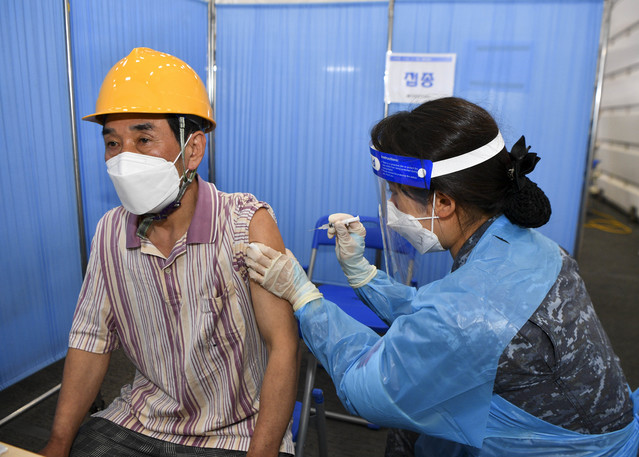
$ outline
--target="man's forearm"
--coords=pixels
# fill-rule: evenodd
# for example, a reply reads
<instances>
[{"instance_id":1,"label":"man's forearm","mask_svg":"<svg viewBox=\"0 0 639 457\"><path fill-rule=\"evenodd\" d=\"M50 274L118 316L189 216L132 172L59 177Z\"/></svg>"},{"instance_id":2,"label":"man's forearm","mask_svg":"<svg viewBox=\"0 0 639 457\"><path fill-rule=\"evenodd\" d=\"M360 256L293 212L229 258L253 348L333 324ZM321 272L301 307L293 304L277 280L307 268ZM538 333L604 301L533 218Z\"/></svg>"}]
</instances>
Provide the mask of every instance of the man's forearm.
<instances>
[{"instance_id":1,"label":"man's forearm","mask_svg":"<svg viewBox=\"0 0 639 457\"><path fill-rule=\"evenodd\" d=\"M51 456L67 456L82 421L88 411L98 392L107 370L111 354L97 354L70 348L67 354L65 362L62 385L59 397L49 442L40 454Z\"/></svg>"},{"instance_id":2,"label":"man's forearm","mask_svg":"<svg viewBox=\"0 0 639 457\"><path fill-rule=\"evenodd\" d=\"M260 456L277 456L287 427L292 415L297 388L297 379L299 368L299 345L295 348L285 347L271 352L262 385L260 399L260 410L254 433L251 442L247 457Z\"/></svg>"}]
</instances>

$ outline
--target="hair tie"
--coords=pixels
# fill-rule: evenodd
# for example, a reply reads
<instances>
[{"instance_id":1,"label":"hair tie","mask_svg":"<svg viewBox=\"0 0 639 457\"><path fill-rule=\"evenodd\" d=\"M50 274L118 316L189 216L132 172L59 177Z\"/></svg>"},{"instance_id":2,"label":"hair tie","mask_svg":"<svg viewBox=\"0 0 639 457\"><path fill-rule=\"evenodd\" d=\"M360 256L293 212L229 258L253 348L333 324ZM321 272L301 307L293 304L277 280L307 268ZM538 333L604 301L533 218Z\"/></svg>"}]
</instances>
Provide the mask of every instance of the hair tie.
<instances>
[{"instance_id":1,"label":"hair tie","mask_svg":"<svg viewBox=\"0 0 639 457\"><path fill-rule=\"evenodd\" d=\"M512 163L512 167L508 171L511 180L518 191L522 191L528 180L526 177L527 174L533 171L537 163L540 159L536 153L527 152L530 150L531 146L526 146L524 135L513 145L509 154Z\"/></svg>"}]
</instances>

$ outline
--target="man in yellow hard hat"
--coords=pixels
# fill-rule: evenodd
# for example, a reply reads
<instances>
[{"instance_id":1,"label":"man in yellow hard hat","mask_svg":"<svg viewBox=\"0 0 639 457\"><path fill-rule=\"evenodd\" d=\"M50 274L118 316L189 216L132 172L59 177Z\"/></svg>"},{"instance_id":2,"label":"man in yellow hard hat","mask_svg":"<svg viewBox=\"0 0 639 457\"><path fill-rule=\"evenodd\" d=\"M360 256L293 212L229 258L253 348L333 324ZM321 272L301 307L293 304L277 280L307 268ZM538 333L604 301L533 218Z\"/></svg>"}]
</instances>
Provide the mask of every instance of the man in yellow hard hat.
<instances>
[{"instance_id":1,"label":"man in yellow hard hat","mask_svg":"<svg viewBox=\"0 0 639 457\"><path fill-rule=\"evenodd\" d=\"M294 453L289 424L295 399L298 367L298 332L289 304L249 280L244 256L249 242L260 241L282 252L285 248L269 205L246 193L226 194L195 174L205 152L206 134L215 127L209 100L200 78L187 64L171 55L145 48L136 48L109 71L100 90L95 113L83 118L103 125L106 166L122 204L106 213L97 226L87 271L73 321L59 400L49 443L40 453L50 456L170 456L179 455L224 456L280 456ZM121 346L137 370L132 384L124 386L119 397L80 426L106 374L111 351Z\"/></svg>"}]
</instances>

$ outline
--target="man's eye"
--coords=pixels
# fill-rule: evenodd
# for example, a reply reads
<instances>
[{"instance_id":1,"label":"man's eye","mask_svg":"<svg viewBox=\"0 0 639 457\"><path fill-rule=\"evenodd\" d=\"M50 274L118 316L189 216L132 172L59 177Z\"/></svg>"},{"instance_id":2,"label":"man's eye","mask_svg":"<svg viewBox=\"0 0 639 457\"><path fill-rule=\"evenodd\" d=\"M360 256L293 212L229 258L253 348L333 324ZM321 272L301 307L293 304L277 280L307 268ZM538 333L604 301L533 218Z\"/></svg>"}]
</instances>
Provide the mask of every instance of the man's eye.
<instances>
[{"instance_id":1,"label":"man's eye","mask_svg":"<svg viewBox=\"0 0 639 457\"><path fill-rule=\"evenodd\" d=\"M114 148L117 147L117 142L113 141L110 141L106 142L106 147L110 148Z\"/></svg>"},{"instance_id":2,"label":"man's eye","mask_svg":"<svg viewBox=\"0 0 639 457\"><path fill-rule=\"evenodd\" d=\"M150 142L151 140L148 138L143 138L145 137L139 139L139 140L141 143L146 144Z\"/></svg>"}]
</instances>

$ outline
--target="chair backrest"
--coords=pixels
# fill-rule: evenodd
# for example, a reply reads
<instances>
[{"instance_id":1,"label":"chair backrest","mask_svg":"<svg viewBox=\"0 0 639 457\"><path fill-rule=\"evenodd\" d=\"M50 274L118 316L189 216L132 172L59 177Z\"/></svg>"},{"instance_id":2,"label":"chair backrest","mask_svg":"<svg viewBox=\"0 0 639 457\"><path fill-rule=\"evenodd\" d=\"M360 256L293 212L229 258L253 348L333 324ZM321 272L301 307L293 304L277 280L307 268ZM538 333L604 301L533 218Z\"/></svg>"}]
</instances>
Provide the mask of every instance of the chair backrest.
<instances>
[{"instance_id":1,"label":"chair backrest","mask_svg":"<svg viewBox=\"0 0 639 457\"><path fill-rule=\"evenodd\" d=\"M366 227L366 235L365 239L366 247L377 250L375 263L379 268L381 263L381 255L384 248L382 233L378 217L360 216L360 222ZM312 275L314 270L314 266L319 246L325 245L328 246L335 246L335 239L329 239L327 235L327 230L315 230L313 236L311 254L307 274L309 280L312 280ZM328 223L328 214L319 218L315 224L316 229L321 226Z\"/></svg>"}]
</instances>

